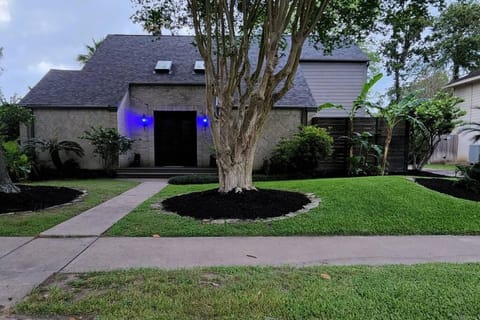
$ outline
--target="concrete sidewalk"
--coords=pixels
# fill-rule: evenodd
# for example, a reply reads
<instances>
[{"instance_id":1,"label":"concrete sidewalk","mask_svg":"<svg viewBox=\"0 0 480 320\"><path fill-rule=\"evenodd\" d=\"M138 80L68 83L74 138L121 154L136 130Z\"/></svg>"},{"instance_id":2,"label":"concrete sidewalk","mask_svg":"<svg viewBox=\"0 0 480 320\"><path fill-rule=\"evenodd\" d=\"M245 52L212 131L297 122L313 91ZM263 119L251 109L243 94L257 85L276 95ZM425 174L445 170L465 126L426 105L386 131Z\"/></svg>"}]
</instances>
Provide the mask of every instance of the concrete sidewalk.
<instances>
[{"instance_id":1,"label":"concrete sidewalk","mask_svg":"<svg viewBox=\"0 0 480 320\"><path fill-rule=\"evenodd\" d=\"M378 265L383 264L407 264L431 262L480 262L480 236L375 236L371 237L353 236L334 236L332 237L235 237L193 238L84 238L39 238L32 240L28 238L0 238L0 252L7 252L0 260L0 305L8 307L19 301L34 288L56 272L84 272L149 267L167 269L214 266L243 265L290 265L297 266L323 264L341 265L362 264ZM17 245L17 249L11 248Z\"/></svg>"},{"instance_id":2,"label":"concrete sidewalk","mask_svg":"<svg viewBox=\"0 0 480 320\"><path fill-rule=\"evenodd\" d=\"M297 266L323 264L343 265L364 264L376 265L385 264L407 264L431 262L480 262L480 237L470 236L377 236L370 237L354 236L335 236L333 237L236 237L190 238L100 238L96 242L65 268L63 272L78 272L101 271L119 269L152 267L166 269L214 266L243 265L293 265Z\"/></svg>"},{"instance_id":3,"label":"concrete sidewalk","mask_svg":"<svg viewBox=\"0 0 480 320\"><path fill-rule=\"evenodd\" d=\"M152 196L157 193L167 185L167 181L156 181L152 182L144 182L120 195L109 200L48 230L41 233L40 236L45 237L98 237L110 228L114 224L143 202Z\"/></svg>"}]
</instances>

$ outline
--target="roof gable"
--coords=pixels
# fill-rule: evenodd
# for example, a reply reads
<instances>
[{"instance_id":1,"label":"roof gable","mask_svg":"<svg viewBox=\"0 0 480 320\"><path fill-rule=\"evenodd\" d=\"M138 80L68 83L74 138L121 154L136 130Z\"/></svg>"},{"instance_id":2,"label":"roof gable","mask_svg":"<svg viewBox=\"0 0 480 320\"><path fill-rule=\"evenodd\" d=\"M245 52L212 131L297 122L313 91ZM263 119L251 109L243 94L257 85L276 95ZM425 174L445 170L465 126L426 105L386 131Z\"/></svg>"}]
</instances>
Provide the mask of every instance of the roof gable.
<instances>
[{"instance_id":1,"label":"roof gable","mask_svg":"<svg viewBox=\"0 0 480 320\"><path fill-rule=\"evenodd\" d=\"M195 61L202 59L194 43L194 36L163 36L159 37L142 35L108 35L92 57L80 71L73 71L51 70L21 101L22 105L33 106L47 105L54 106L117 106L127 91L130 84L204 85L205 81L205 75L194 71ZM306 43L303 48L301 60L308 61L355 61L364 63L368 60L364 53L356 46L352 46L333 50L332 55L325 55L322 49L317 50L311 43ZM277 105L282 106L291 106L314 107L315 103L299 66L294 82L294 86ZM155 65L159 60L172 61L171 73L155 73ZM255 55L257 49L253 47L251 55Z\"/></svg>"}]
</instances>

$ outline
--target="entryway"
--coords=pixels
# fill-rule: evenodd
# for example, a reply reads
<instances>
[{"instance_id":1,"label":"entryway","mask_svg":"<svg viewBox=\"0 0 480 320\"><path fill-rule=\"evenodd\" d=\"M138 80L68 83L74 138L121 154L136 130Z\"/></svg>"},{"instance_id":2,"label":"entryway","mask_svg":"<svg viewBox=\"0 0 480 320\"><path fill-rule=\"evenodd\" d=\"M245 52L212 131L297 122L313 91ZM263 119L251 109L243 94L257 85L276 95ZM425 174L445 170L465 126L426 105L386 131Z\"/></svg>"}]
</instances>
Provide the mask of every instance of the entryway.
<instances>
[{"instance_id":1,"label":"entryway","mask_svg":"<svg viewBox=\"0 0 480 320\"><path fill-rule=\"evenodd\" d=\"M196 121L196 111L155 111L154 116L155 166L188 166L193 167L197 165L197 144Z\"/></svg>"}]
</instances>

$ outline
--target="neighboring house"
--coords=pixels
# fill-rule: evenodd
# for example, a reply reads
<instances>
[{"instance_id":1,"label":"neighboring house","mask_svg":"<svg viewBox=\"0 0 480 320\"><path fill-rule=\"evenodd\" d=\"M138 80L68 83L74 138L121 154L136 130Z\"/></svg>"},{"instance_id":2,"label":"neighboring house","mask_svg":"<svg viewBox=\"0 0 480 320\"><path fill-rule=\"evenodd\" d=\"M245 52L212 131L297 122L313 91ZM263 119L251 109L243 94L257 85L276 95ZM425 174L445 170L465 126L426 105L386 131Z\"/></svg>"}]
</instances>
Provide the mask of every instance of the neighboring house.
<instances>
[{"instance_id":1,"label":"neighboring house","mask_svg":"<svg viewBox=\"0 0 480 320\"><path fill-rule=\"evenodd\" d=\"M23 133L23 140L30 137L67 139L77 141L85 148L86 156L79 160L82 168L99 168L100 160L92 156L92 148L87 141L78 138L92 126L115 127L122 134L136 140L130 153L120 158L120 167L127 167L132 163L134 154L140 154L140 165L145 167L160 166L192 166L209 167L212 144L209 126L205 113L204 72L199 54L193 43L195 38L188 36L177 36L109 35L81 71L50 70L22 101L21 105L32 109L35 119L31 128ZM311 118L344 117L346 112L334 109L317 112L317 105L328 102L350 106L359 93L366 79L368 62L366 55L356 46L337 49L330 55L324 55L322 50L308 43L304 47L298 71L295 78L293 88L276 104L269 117L257 147L254 169L259 169L283 136L287 137L297 132L299 126L311 123Z\"/></svg>"},{"instance_id":2,"label":"neighboring house","mask_svg":"<svg viewBox=\"0 0 480 320\"><path fill-rule=\"evenodd\" d=\"M445 88L452 88L455 95L463 99L464 100L459 106L468 113L461 119L467 124L473 122L480 123L480 70L473 72L466 76L453 81L448 84ZM453 133L458 135L458 140L457 157L453 160L456 162L477 162L479 158L472 153L469 157L470 149L480 148L480 146L471 148L470 146L474 144L471 140L473 134L463 133L458 133L459 128Z\"/></svg>"}]
</instances>

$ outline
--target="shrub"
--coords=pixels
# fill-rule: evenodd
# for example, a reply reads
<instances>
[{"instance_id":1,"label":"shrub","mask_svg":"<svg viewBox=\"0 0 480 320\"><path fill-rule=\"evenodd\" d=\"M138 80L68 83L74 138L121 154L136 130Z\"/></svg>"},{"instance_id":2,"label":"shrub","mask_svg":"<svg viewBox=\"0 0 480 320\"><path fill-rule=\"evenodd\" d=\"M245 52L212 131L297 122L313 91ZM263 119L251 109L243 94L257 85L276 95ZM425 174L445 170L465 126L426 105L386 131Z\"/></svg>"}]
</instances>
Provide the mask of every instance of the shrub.
<instances>
[{"instance_id":1,"label":"shrub","mask_svg":"<svg viewBox=\"0 0 480 320\"><path fill-rule=\"evenodd\" d=\"M2 146L5 152L4 153L8 172L12 180L15 181L21 180L27 178L31 168L29 159L26 154L22 152L17 142L13 141L3 142Z\"/></svg>"},{"instance_id":2,"label":"shrub","mask_svg":"<svg viewBox=\"0 0 480 320\"><path fill-rule=\"evenodd\" d=\"M91 127L90 131L85 131L85 135L80 138L82 139L89 140L95 148L93 152L102 158L103 166L104 170L112 170L117 164L118 156L125 153L130 150L134 140L119 134L115 128Z\"/></svg>"},{"instance_id":3,"label":"shrub","mask_svg":"<svg viewBox=\"0 0 480 320\"><path fill-rule=\"evenodd\" d=\"M354 148L353 147L354 154L349 158L350 165L348 174L352 176L371 175L377 175L381 173L380 161L383 154L383 150L381 146L371 142L373 135L368 132L357 133L359 132L353 132L352 137L346 137Z\"/></svg>"},{"instance_id":4,"label":"shrub","mask_svg":"<svg viewBox=\"0 0 480 320\"><path fill-rule=\"evenodd\" d=\"M332 154L333 138L329 135L325 129L312 126L305 126L300 128L300 132L296 134L291 138L281 140L277 146L270 160L270 171L274 173L293 173L291 172L310 174L314 173L319 166L321 160Z\"/></svg>"},{"instance_id":5,"label":"shrub","mask_svg":"<svg viewBox=\"0 0 480 320\"><path fill-rule=\"evenodd\" d=\"M457 182L458 185L463 186L463 187L476 193L480 193L480 162L478 163L473 164L475 165L467 166L457 166L458 171L464 176Z\"/></svg>"},{"instance_id":6,"label":"shrub","mask_svg":"<svg viewBox=\"0 0 480 320\"><path fill-rule=\"evenodd\" d=\"M77 142L65 140L59 141L55 138L46 140L47 139L32 138L34 139L27 140L24 146L25 150L29 150L27 152L34 153L38 147L42 152L47 151L51 158L52 162L57 170L62 171L67 164L67 169L71 169L71 161L76 161L72 159L66 160L70 162L63 163L61 159L60 154L62 152L68 153L71 152L75 154L79 157L84 157L84 150Z\"/></svg>"}]
</instances>

